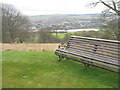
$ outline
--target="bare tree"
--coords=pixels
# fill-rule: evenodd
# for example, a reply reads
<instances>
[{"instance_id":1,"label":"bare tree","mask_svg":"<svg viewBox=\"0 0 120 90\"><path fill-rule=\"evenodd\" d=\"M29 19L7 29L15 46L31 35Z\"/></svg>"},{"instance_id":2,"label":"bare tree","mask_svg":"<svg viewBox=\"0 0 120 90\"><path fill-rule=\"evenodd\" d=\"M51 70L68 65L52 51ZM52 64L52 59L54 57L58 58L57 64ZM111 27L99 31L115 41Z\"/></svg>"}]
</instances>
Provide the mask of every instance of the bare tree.
<instances>
[{"instance_id":1,"label":"bare tree","mask_svg":"<svg viewBox=\"0 0 120 90\"><path fill-rule=\"evenodd\" d=\"M17 24L17 28L18 26L19 28L18 27L16 31L17 39L18 37L17 42L21 43L25 42L29 42L30 40L30 31L29 33L30 28L28 27L30 27L30 23L28 22L30 22L28 18L26 16L22 16L18 18L19 23Z\"/></svg>"},{"instance_id":2,"label":"bare tree","mask_svg":"<svg viewBox=\"0 0 120 90\"><path fill-rule=\"evenodd\" d=\"M99 4L101 3L102 4L107 7L106 9L102 11L102 16L101 20L103 23L103 20L106 24L101 26L101 27L105 32L105 34L108 34L108 32L111 36L112 37L115 39L119 40L120 31L119 27L120 19L119 21L120 11L120 0L98 0L98 2L96 2L90 3L90 6L94 7ZM109 20L108 18L109 16Z\"/></svg>"},{"instance_id":3,"label":"bare tree","mask_svg":"<svg viewBox=\"0 0 120 90\"><path fill-rule=\"evenodd\" d=\"M21 38L22 36L21 37L22 34L21 33L26 30L27 27L28 29L28 24L29 20L24 16L22 15L20 11L14 8L14 6L7 4L2 4L2 30L3 42L7 42L14 43L16 40L16 38Z\"/></svg>"},{"instance_id":4,"label":"bare tree","mask_svg":"<svg viewBox=\"0 0 120 90\"><path fill-rule=\"evenodd\" d=\"M90 6L94 7L99 4L101 3L108 8L107 11L109 12L111 10L115 12L116 14L120 16L120 9L119 11L120 7L120 0L98 0L98 2L96 2L90 3Z\"/></svg>"},{"instance_id":5,"label":"bare tree","mask_svg":"<svg viewBox=\"0 0 120 90\"><path fill-rule=\"evenodd\" d=\"M42 28L44 29L40 29L38 33L38 41L43 43L48 42L50 42L51 37L50 39L50 35L49 31L51 31L47 28Z\"/></svg>"},{"instance_id":6,"label":"bare tree","mask_svg":"<svg viewBox=\"0 0 120 90\"><path fill-rule=\"evenodd\" d=\"M104 25L101 26L101 30L103 27L103 29L106 33L107 34L111 35L111 39L113 36L113 39L119 40L120 32L119 27L118 29L120 22L119 24L120 20L115 19L113 20L112 20L108 22Z\"/></svg>"}]
</instances>

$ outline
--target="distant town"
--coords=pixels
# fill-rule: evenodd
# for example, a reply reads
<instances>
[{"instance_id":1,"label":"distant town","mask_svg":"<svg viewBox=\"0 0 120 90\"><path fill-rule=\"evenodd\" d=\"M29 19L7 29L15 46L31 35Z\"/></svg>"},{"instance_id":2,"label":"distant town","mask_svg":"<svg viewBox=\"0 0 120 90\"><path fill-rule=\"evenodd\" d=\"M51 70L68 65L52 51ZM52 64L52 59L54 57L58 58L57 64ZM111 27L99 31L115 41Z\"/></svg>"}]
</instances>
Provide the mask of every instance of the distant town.
<instances>
[{"instance_id":1,"label":"distant town","mask_svg":"<svg viewBox=\"0 0 120 90\"><path fill-rule=\"evenodd\" d=\"M41 15L31 16L29 17L32 22L32 30L36 30L36 31L43 28L48 28L50 30L62 30L77 29L89 29L93 28L94 29L98 29L100 26L105 24L105 22L102 22L102 18L103 18L101 14L56 14L52 15ZM106 18L109 20L110 20L111 17Z\"/></svg>"}]
</instances>

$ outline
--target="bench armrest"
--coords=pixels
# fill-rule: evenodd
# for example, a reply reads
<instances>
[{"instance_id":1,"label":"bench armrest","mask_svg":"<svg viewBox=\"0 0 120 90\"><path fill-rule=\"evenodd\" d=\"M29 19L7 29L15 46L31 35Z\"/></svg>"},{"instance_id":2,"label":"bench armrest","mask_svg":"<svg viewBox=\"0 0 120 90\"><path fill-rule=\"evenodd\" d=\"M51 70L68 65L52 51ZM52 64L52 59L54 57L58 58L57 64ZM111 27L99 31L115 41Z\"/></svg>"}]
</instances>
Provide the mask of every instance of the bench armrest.
<instances>
[{"instance_id":1,"label":"bench armrest","mask_svg":"<svg viewBox=\"0 0 120 90\"><path fill-rule=\"evenodd\" d=\"M58 45L58 49L65 49L67 46L68 42L64 42L66 43L61 43Z\"/></svg>"}]
</instances>

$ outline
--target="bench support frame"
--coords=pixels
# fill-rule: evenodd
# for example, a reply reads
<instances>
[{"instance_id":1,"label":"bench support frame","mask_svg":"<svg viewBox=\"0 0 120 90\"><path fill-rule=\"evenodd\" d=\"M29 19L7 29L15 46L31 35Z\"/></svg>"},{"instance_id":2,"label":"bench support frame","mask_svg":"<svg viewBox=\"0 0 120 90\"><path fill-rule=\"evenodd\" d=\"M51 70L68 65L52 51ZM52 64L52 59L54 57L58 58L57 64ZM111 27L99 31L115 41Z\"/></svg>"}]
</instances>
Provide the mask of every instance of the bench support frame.
<instances>
[{"instance_id":1,"label":"bench support frame","mask_svg":"<svg viewBox=\"0 0 120 90\"><path fill-rule=\"evenodd\" d=\"M83 66L82 70L86 70L89 66L90 68L90 64L88 64L82 63L84 64L84 68Z\"/></svg>"},{"instance_id":2,"label":"bench support frame","mask_svg":"<svg viewBox=\"0 0 120 90\"><path fill-rule=\"evenodd\" d=\"M63 57L59 56L59 59L56 61L61 61Z\"/></svg>"}]
</instances>

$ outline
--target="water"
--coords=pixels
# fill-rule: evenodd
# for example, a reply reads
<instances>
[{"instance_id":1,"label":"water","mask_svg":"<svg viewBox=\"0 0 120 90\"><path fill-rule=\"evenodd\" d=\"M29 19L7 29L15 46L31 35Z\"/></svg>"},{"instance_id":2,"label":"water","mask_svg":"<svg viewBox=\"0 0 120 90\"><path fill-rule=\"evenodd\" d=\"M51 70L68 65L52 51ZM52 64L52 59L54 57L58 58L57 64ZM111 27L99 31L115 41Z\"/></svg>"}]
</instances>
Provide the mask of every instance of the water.
<instances>
[{"instance_id":1,"label":"water","mask_svg":"<svg viewBox=\"0 0 120 90\"><path fill-rule=\"evenodd\" d=\"M73 32L86 31L98 31L100 29L70 29L68 30L52 30L52 32L64 33L69 32Z\"/></svg>"}]
</instances>

